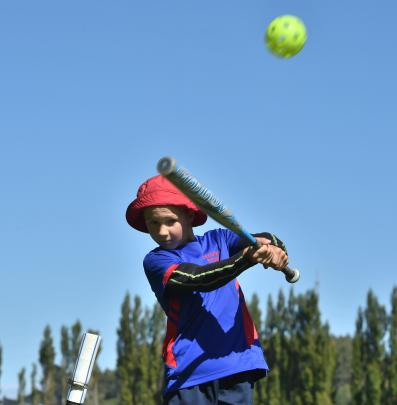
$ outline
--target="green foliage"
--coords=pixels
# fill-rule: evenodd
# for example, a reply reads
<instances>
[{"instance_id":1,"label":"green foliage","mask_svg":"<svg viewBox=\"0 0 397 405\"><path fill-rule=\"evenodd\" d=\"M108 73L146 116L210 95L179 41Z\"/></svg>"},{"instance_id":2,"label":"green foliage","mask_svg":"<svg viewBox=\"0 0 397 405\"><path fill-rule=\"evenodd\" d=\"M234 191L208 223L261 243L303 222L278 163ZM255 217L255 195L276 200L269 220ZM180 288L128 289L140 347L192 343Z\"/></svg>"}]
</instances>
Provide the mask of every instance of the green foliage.
<instances>
[{"instance_id":1,"label":"green foliage","mask_svg":"<svg viewBox=\"0 0 397 405\"><path fill-rule=\"evenodd\" d=\"M98 360L102 351L103 341L102 341L97 351L96 360L94 364L89 385L89 390L87 391L86 404L89 405L100 405L100 400L98 383L100 372L98 365ZM100 331L90 329L86 332L98 335L100 335Z\"/></svg>"},{"instance_id":2,"label":"green foliage","mask_svg":"<svg viewBox=\"0 0 397 405\"><path fill-rule=\"evenodd\" d=\"M116 374L113 370L107 369L99 373L98 378L98 386L99 390L100 404L105 404L113 399L116 399L118 395L118 388Z\"/></svg>"},{"instance_id":3,"label":"green foliage","mask_svg":"<svg viewBox=\"0 0 397 405\"><path fill-rule=\"evenodd\" d=\"M134 358L133 353L134 353L132 332L130 323L131 311L130 296L127 294L122 304L119 328L117 332L118 336L117 347L117 375L119 387L119 397L120 405L131 405L133 396L131 382L134 365Z\"/></svg>"},{"instance_id":4,"label":"green foliage","mask_svg":"<svg viewBox=\"0 0 397 405\"><path fill-rule=\"evenodd\" d=\"M18 395L17 402L18 400L18 405L25 405L26 385L25 372L26 372L25 368L22 368L20 372L18 374Z\"/></svg>"},{"instance_id":5,"label":"green foliage","mask_svg":"<svg viewBox=\"0 0 397 405\"><path fill-rule=\"evenodd\" d=\"M40 346L39 355L39 359L42 369L43 405L52 405L56 402L55 397L55 352L51 333L51 329L49 325L45 327L43 339Z\"/></svg>"},{"instance_id":6,"label":"green foliage","mask_svg":"<svg viewBox=\"0 0 397 405\"><path fill-rule=\"evenodd\" d=\"M367 301L365 310L359 309L357 318L355 335L353 341L352 387L353 404L358 405L376 405L385 404L389 402L387 391L390 384L387 379L387 367L385 373L385 366L388 356L385 349L384 340L387 332L388 320L387 314L384 306L379 303L374 293L370 290L367 295Z\"/></svg>"},{"instance_id":7,"label":"green foliage","mask_svg":"<svg viewBox=\"0 0 397 405\"><path fill-rule=\"evenodd\" d=\"M2 394L1 385L1 379L2 371L3 353L3 349L1 343L0 344L0 399L1 397L1 392Z\"/></svg>"},{"instance_id":8,"label":"green foliage","mask_svg":"<svg viewBox=\"0 0 397 405\"><path fill-rule=\"evenodd\" d=\"M61 382L61 403L65 403L67 401L65 400L67 393L67 384L62 384L62 382L66 382L68 378L71 374L72 364L71 352L69 332L68 328L66 326L62 326L61 329L61 344L60 342L61 356L60 374Z\"/></svg>"},{"instance_id":9,"label":"green foliage","mask_svg":"<svg viewBox=\"0 0 397 405\"><path fill-rule=\"evenodd\" d=\"M351 384L352 372L352 352L353 348L352 339L350 336L343 336L339 337L333 337L333 340L336 351L336 365L333 380L333 400L336 405L347 405L351 403L352 399L350 384Z\"/></svg>"},{"instance_id":10,"label":"green foliage","mask_svg":"<svg viewBox=\"0 0 397 405\"><path fill-rule=\"evenodd\" d=\"M122 305L120 322L118 330L118 337L117 350L118 354L117 367L117 373L119 388L119 395L120 405L136 405L140 404L151 405L155 405L159 403L161 397L162 385L162 377L161 350L164 326L164 316L160 307L156 304L152 311L142 308L141 300L137 295L134 299L134 305L131 307L130 296L127 294Z\"/></svg>"},{"instance_id":11,"label":"green foliage","mask_svg":"<svg viewBox=\"0 0 397 405\"><path fill-rule=\"evenodd\" d=\"M82 327L81 323L78 319L72 326L71 329L70 354L71 358L71 362L72 368L75 363L78 356L79 351L81 342L82 334Z\"/></svg>"},{"instance_id":12,"label":"green foliage","mask_svg":"<svg viewBox=\"0 0 397 405\"><path fill-rule=\"evenodd\" d=\"M335 347L327 324L322 324L318 304L318 295L313 289L304 294L295 296L291 289L287 304L283 292L279 292L276 305L273 304L272 296L268 298L263 344L268 362L271 370L265 383L260 383L257 393L258 400L265 405L285 404L304 405L331 404L332 381L335 365ZM262 391L265 385L265 392Z\"/></svg>"},{"instance_id":13,"label":"green foliage","mask_svg":"<svg viewBox=\"0 0 397 405\"><path fill-rule=\"evenodd\" d=\"M31 404L34 405L39 405L40 399L40 394L37 388L37 366L34 362L32 365L31 377L30 382L31 380Z\"/></svg>"},{"instance_id":14,"label":"green foliage","mask_svg":"<svg viewBox=\"0 0 397 405\"><path fill-rule=\"evenodd\" d=\"M344 384L339 386L336 390L334 402L335 405L347 405L351 404L352 398L350 384Z\"/></svg>"},{"instance_id":15,"label":"green foliage","mask_svg":"<svg viewBox=\"0 0 397 405\"><path fill-rule=\"evenodd\" d=\"M385 366L387 374L387 385L385 390L386 394L385 404L397 404L397 287L395 287L392 292L391 297L391 313L389 319L389 353L387 357Z\"/></svg>"},{"instance_id":16,"label":"green foliage","mask_svg":"<svg viewBox=\"0 0 397 405\"><path fill-rule=\"evenodd\" d=\"M259 297L254 293L248 307L261 339L267 361L271 369L268 378L259 380L254 387L254 403L260 405L397 405L397 288L394 288L391 297L391 313L387 314L384 306L379 303L373 292L369 291L365 308L358 311L354 336L331 337L328 324L321 321L318 293L313 289L296 296L291 288L288 300L281 289L275 301L269 295L265 316L263 320ZM152 308L143 308L140 296L135 296L132 303L127 293L121 307L121 313L117 334L117 370L102 370L95 364L86 401L88 405L160 405L163 385L162 345L165 328L165 314L157 302ZM19 404L25 399L25 405L60 405L64 403L66 382L73 368L80 345L82 330L81 322L77 321L70 327L62 326L60 336L60 365L55 364L55 351L50 327L46 325L39 351L42 379L42 391L37 390L37 367L33 363L31 375L31 395L25 395L25 376L20 373ZM0 345L0 375L2 350ZM5 402L16 404L15 400Z\"/></svg>"},{"instance_id":17,"label":"green foliage","mask_svg":"<svg viewBox=\"0 0 397 405\"><path fill-rule=\"evenodd\" d=\"M365 360L363 329L363 312L361 308L359 308L357 317L356 321L355 334L353 340L352 365L352 379L351 386L352 392L353 404L358 405L364 405L364 393L363 393L365 381L364 367L366 359Z\"/></svg>"}]
</instances>

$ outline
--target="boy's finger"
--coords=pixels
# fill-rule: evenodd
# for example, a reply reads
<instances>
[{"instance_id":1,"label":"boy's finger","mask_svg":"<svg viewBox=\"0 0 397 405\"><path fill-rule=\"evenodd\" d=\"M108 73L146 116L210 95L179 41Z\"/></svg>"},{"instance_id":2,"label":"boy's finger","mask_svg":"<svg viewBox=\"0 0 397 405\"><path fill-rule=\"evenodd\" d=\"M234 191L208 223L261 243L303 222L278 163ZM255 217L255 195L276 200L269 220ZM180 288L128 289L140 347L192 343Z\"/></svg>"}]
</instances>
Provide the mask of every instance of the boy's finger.
<instances>
[{"instance_id":1,"label":"boy's finger","mask_svg":"<svg viewBox=\"0 0 397 405\"><path fill-rule=\"evenodd\" d=\"M271 244L271 240L268 239L263 237L256 237L257 242L261 245L267 245Z\"/></svg>"}]
</instances>

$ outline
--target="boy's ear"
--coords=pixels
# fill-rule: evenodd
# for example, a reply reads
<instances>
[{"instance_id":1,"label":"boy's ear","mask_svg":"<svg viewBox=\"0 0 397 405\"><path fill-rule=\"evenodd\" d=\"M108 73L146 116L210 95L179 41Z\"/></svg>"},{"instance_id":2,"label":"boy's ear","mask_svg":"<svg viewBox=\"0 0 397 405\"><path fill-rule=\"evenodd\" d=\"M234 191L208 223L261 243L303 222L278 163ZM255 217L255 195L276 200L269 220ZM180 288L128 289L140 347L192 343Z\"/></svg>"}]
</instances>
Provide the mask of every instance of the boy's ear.
<instances>
[{"instance_id":1,"label":"boy's ear","mask_svg":"<svg viewBox=\"0 0 397 405\"><path fill-rule=\"evenodd\" d=\"M195 215L195 214L193 210L187 209L187 213L189 220L189 221L192 225Z\"/></svg>"}]
</instances>

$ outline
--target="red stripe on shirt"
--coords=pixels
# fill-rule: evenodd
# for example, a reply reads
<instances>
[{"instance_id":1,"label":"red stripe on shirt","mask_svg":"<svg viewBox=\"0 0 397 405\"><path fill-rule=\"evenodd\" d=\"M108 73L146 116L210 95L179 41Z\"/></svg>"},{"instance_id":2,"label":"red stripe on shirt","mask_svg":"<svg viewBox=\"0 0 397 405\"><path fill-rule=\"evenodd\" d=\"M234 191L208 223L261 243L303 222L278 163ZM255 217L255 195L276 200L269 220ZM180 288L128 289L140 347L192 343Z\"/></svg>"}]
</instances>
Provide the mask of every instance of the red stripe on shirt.
<instances>
[{"instance_id":1,"label":"red stripe on shirt","mask_svg":"<svg viewBox=\"0 0 397 405\"><path fill-rule=\"evenodd\" d=\"M164 287L167 283L172 273L179 265L180 264L174 264L170 266L169 267L165 272L163 278L163 285Z\"/></svg>"},{"instance_id":2,"label":"red stripe on shirt","mask_svg":"<svg viewBox=\"0 0 397 405\"><path fill-rule=\"evenodd\" d=\"M167 324L166 335L164 339L162 352L164 361L167 366L176 368L176 360L175 356L173 352L173 348L177 335L177 322L179 318L179 311L175 314L176 316L176 320L173 320L168 317L167 320ZM174 310L179 310L180 304L178 299L174 298L169 301L169 307Z\"/></svg>"},{"instance_id":3,"label":"red stripe on shirt","mask_svg":"<svg viewBox=\"0 0 397 405\"><path fill-rule=\"evenodd\" d=\"M240 290L240 300L242 309L243 321L244 328L246 340L248 345L250 346L255 342L253 341L258 340L258 334L249 312L241 289Z\"/></svg>"}]
</instances>

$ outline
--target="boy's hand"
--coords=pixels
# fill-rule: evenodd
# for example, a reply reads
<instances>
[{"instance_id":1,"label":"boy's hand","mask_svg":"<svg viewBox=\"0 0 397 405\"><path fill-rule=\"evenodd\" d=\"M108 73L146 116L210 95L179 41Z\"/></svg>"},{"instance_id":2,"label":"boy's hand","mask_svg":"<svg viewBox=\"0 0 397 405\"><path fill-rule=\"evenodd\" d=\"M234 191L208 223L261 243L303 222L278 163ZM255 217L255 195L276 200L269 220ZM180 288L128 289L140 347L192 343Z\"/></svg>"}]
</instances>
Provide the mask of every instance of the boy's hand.
<instances>
[{"instance_id":1,"label":"boy's hand","mask_svg":"<svg viewBox=\"0 0 397 405\"><path fill-rule=\"evenodd\" d=\"M275 246L271 245L271 241L263 237L256 237L257 241L262 245L258 248L251 246L244 249L244 253L252 263L256 264L258 263L263 265L266 267L271 267L277 270L280 270L284 268L288 265L288 256L282 249Z\"/></svg>"}]
</instances>

